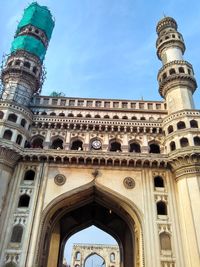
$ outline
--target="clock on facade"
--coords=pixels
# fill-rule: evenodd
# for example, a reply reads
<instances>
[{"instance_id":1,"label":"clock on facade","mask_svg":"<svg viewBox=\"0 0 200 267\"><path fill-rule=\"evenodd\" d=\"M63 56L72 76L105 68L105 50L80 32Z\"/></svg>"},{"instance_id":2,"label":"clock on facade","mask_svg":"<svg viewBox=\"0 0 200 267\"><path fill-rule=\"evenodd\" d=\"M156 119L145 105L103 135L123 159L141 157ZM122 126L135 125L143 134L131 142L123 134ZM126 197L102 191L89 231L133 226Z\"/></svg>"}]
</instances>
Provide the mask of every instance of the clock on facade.
<instances>
[{"instance_id":1,"label":"clock on facade","mask_svg":"<svg viewBox=\"0 0 200 267\"><path fill-rule=\"evenodd\" d=\"M96 150L101 148L101 141L99 140L94 140L92 143L92 148L96 149Z\"/></svg>"}]
</instances>

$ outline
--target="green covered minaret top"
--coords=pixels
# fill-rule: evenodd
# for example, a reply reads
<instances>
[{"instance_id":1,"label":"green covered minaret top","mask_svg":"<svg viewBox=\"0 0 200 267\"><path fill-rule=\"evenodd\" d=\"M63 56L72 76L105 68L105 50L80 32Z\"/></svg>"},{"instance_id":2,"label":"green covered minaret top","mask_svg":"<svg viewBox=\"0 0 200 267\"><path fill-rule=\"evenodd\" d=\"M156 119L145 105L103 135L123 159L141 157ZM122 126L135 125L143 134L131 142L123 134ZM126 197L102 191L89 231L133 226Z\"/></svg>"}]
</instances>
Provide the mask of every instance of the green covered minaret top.
<instances>
[{"instance_id":1,"label":"green covered minaret top","mask_svg":"<svg viewBox=\"0 0 200 267\"><path fill-rule=\"evenodd\" d=\"M42 61L44 59L49 41L55 24L50 11L46 6L41 6L36 2L31 3L25 10L22 18L18 25L15 38L12 43L11 49L11 53L15 52L19 50L24 50L33 54L37 56Z\"/></svg>"}]
</instances>

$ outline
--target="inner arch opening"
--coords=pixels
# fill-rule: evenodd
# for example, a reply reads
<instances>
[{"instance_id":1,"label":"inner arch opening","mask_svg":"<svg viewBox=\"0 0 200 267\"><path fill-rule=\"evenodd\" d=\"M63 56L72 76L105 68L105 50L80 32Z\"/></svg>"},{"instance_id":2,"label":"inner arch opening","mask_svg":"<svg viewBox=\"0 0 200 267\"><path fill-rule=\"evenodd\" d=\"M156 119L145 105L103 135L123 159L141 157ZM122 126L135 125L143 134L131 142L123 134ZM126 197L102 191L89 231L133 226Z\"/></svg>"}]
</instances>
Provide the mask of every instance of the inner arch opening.
<instances>
[{"instance_id":1,"label":"inner arch opening","mask_svg":"<svg viewBox=\"0 0 200 267\"><path fill-rule=\"evenodd\" d=\"M91 226L71 236L66 242L64 250L63 267L74 266L92 267L100 266L104 267L111 266L119 267L120 259L119 247L117 241L110 235L95 226Z\"/></svg>"}]
</instances>

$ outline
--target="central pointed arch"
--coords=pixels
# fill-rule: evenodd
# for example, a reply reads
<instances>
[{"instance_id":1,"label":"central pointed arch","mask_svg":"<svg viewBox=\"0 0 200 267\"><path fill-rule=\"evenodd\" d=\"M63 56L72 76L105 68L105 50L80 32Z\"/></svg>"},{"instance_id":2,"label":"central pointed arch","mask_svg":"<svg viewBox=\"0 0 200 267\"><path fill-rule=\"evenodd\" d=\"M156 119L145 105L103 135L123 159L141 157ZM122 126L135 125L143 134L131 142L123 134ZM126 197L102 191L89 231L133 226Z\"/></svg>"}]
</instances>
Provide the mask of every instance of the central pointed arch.
<instances>
[{"instance_id":1,"label":"central pointed arch","mask_svg":"<svg viewBox=\"0 0 200 267\"><path fill-rule=\"evenodd\" d=\"M60 267L62 263L64 248L66 242L73 234L90 226L95 225L115 238L119 244L120 252L120 267L133 267L144 266L144 252L143 248L141 214L134 204L124 197L101 185L100 185L94 181L85 185L65 193L56 198L44 209L42 218L40 223L40 227L38 237L37 251L35 261L35 265L46 267L56 266Z\"/></svg>"},{"instance_id":2,"label":"central pointed arch","mask_svg":"<svg viewBox=\"0 0 200 267\"><path fill-rule=\"evenodd\" d=\"M103 258L104 257L99 254L95 252L94 253L90 253L84 260L83 267L87 267L87 265L86 264L88 259L93 256L97 256L102 259L102 262L105 262L105 259ZM106 267L104 263L104 266L102 263L102 267Z\"/></svg>"}]
</instances>

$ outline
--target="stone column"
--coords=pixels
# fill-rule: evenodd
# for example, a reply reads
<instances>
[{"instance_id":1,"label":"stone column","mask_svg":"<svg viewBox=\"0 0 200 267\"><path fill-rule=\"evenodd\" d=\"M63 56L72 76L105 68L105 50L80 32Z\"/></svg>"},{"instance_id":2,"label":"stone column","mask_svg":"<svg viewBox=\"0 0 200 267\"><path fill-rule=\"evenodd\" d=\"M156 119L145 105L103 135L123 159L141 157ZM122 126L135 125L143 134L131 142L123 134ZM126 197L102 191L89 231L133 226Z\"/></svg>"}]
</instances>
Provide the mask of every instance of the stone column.
<instances>
[{"instance_id":1,"label":"stone column","mask_svg":"<svg viewBox=\"0 0 200 267\"><path fill-rule=\"evenodd\" d=\"M5 148L1 147L0 150L0 248L1 246L1 240L3 241L3 238L1 239L1 234L3 234L2 229L4 225L5 219L5 217L8 211L6 205L8 201L9 191L9 186L13 175L14 169L16 163L19 158L19 155L15 152Z\"/></svg>"},{"instance_id":2,"label":"stone column","mask_svg":"<svg viewBox=\"0 0 200 267\"><path fill-rule=\"evenodd\" d=\"M175 171L176 180L177 184L177 197L178 203L180 224L182 232L183 247L184 251L185 261L187 267L195 267L200 266L200 233L199 229L200 225L200 192L199 188L200 182L200 171L199 162L197 166L197 164L189 165L187 161L187 167L186 162L180 161L178 167Z\"/></svg>"},{"instance_id":3,"label":"stone column","mask_svg":"<svg viewBox=\"0 0 200 267\"><path fill-rule=\"evenodd\" d=\"M59 223L57 223L53 231L51 236L50 247L49 251L48 262L47 267L53 267L57 266L58 262L59 253L60 241L60 227Z\"/></svg>"}]
</instances>

